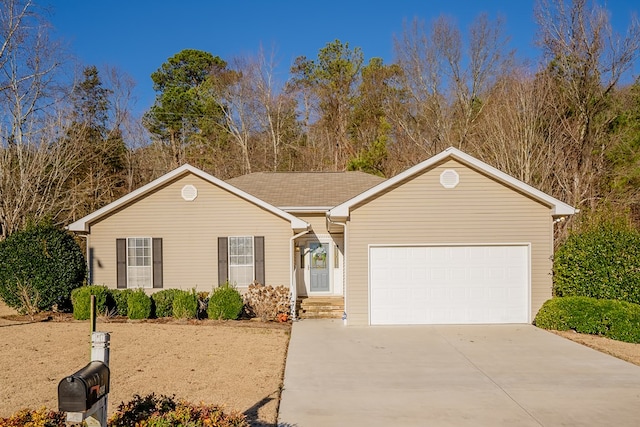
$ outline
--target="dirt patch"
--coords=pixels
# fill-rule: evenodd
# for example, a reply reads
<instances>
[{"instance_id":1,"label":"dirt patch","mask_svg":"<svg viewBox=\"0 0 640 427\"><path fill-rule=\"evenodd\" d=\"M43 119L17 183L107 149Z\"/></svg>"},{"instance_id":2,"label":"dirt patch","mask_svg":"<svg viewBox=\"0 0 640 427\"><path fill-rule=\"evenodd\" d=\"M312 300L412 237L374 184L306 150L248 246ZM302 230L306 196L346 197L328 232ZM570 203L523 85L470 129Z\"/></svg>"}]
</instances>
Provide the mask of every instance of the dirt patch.
<instances>
[{"instance_id":1,"label":"dirt patch","mask_svg":"<svg viewBox=\"0 0 640 427\"><path fill-rule=\"evenodd\" d=\"M253 322L219 322L215 321L173 322L165 320L154 322L112 322L99 321L97 329L111 334L111 392L109 396L109 414L113 413L120 402L129 400L136 394L145 395L151 393L171 395L196 403L224 404L228 410L237 410L246 414L253 425L274 425L276 420L290 330L288 325ZM0 402L0 417L6 417L23 408L37 409L43 406L57 410L57 385L60 380L88 363L90 355L90 334L88 321L74 321L69 316L46 314L43 321L30 321L0 303Z\"/></svg>"},{"instance_id":2,"label":"dirt patch","mask_svg":"<svg viewBox=\"0 0 640 427\"><path fill-rule=\"evenodd\" d=\"M601 336L576 333L575 331L550 331L563 337L594 349L634 364L640 366L640 344L628 343L614 340Z\"/></svg>"}]
</instances>

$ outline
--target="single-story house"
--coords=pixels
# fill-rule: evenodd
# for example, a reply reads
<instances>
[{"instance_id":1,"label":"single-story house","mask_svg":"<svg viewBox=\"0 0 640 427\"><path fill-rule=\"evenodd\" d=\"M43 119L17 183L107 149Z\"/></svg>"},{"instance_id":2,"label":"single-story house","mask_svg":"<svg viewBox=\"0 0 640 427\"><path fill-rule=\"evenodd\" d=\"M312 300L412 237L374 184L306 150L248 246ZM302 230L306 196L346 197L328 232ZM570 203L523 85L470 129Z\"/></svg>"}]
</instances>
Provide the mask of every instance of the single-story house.
<instances>
[{"instance_id":1,"label":"single-story house","mask_svg":"<svg viewBox=\"0 0 640 427\"><path fill-rule=\"evenodd\" d=\"M253 173L225 181L186 164L68 226L69 230L86 235L90 282L116 288L146 288L151 292L165 287L208 291L227 280L242 291L255 280L264 284L289 286L294 302L297 298L334 297L343 301L348 325L513 323L530 323L543 303L552 296L552 265L554 224L578 210L454 148L450 148L388 180L359 172L313 173Z\"/></svg>"}]
</instances>

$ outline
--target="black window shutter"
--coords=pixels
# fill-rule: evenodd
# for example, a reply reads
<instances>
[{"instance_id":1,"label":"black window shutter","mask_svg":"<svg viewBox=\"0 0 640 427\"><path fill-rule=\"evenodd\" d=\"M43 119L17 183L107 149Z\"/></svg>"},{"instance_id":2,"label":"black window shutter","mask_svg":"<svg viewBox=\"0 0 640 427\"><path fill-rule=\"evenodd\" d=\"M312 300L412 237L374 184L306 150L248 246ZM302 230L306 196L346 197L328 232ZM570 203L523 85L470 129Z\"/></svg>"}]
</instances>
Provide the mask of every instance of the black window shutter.
<instances>
[{"instance_id":1,"label":"black window shutter","mask_svg":"<svg viewBox=\"0 0 640 427\"><path fill-rule=\"evenodd\" d=\"M126 239L116 239L116 243L117 273L117 288L127 288L127 246Z\"/></svg>"},{"instance_id":2,"label":"black window shutter","mask_svg":"<svg viewBox=\"0 0 640 427\"><path fill-rule=\"evenodd\" d=\"M163 288L163 271L162 248L162 238L152 238L152 249L153 253L152 257L153 261L153 288Z\"/></svg>"},{"instance_id":3,"label":"black window shutter","mask_svg":"<svg viewBox=\"0 0 640 427\"><path fill-rule=\"evenodd\" d=\"M219 237L218 240L218 284L222 285L228 281L228 241L227 237Z\"/></svg>"},{"instance_id":4,"label":"black window shutter","mask_svg":"<svg viewBox=\"0 0 640 427\"><path fill-rule=\"evenodd\" d=\"M265 257L264 236L255 236L254 239L254 257L255 279L260 284L266 285L265 280Z\"/></svg>"}]
</instances>

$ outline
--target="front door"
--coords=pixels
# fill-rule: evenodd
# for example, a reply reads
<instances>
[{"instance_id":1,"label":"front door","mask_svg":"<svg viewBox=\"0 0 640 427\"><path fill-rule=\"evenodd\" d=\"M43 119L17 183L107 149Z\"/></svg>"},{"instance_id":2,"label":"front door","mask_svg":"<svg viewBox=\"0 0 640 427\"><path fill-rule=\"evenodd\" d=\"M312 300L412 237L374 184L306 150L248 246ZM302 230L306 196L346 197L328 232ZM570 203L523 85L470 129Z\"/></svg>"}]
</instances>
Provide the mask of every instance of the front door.
<instances>
[{"instance_id":1,"label":"front door","mask_svg":"<svg viewBox=\"0 0 640 427\"><path fill-rule=\"evenodd\" d=\"M328 243L312 242L309 245L309 259L310 289L311 292L330 292L329 260L329 250L330 246Z\"/></svg>"}]
</instances>

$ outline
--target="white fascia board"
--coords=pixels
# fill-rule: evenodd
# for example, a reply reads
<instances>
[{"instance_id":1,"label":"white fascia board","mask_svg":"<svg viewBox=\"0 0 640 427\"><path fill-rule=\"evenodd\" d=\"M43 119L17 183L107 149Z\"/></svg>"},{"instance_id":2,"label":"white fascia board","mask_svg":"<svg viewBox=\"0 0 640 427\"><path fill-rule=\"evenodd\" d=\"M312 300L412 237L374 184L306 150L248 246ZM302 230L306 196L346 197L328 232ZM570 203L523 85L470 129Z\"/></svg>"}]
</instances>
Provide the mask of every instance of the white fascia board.
<instances>
[{"instance_id":1,"label":"white fascia board","mask_svg":"<svg viewBox=\"0 0 640 427\"><path fill-rule=\"evenodd\" d=\"M185 164L130 193L94 212L67 226L69 231L88 232L90 223L117 208L133 200L177 177L189 172L252 203L257 205L268 211L289 221L293 230L307 230L310 226L308 223L233 186L203 171L188 164Z\"/></svg>"},{"instance_id":2,"label":"white fascia board","mask_svg":"<svg viewBox=\"0 0 640 427\"><path fill-rule=\"evenodd\" d=\"M552 206L552 216L561 216L572 215L578 212L577 209L515 178L453 147L449 148L438 154L422 162L387 180L351 199L335 207L328 212L328 216L333 220L345 220L349 217L351 208L358 204L404 180L429 168L447 158L451 158L480 170L510 186L516 188L538 200Z\"/></svg>"},{"instance_id":3,"label":"white fascia board","mask_svg":"<svg viewBox=\"0 0 640 427\"><path fill-rule=\"evenodd\" d=\"M286 212L293 213L325 213L330 210L334 206L308 206L304 207L290 206L279 206L279 210L280 209Z\"/></svg>"}]
</instances>

